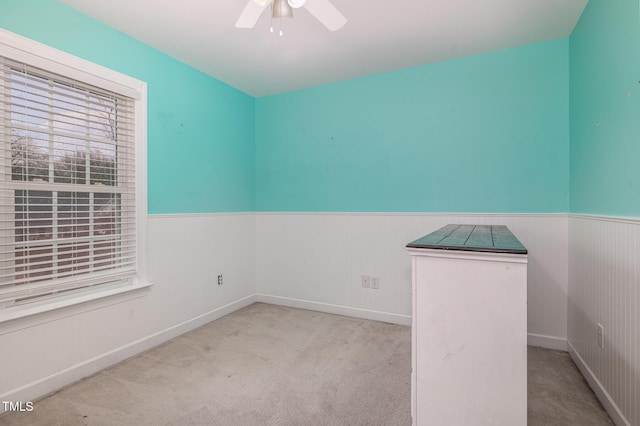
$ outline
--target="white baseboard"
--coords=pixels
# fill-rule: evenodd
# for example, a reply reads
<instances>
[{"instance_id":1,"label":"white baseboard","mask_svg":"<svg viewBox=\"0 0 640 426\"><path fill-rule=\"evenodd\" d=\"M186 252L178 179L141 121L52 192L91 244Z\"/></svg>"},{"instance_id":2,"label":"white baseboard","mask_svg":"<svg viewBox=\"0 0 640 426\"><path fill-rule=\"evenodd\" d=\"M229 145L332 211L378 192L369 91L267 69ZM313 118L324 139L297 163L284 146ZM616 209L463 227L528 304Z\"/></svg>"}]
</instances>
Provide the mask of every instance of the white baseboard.
<instances>
[{"instance_id":1,"label":"white baseboard","mask_svg":"<svg viewBox=\"0 0 640 426\"><path fill-rule=\"evenodd\" d=\"M399 314L369 310L340 305L330 304L306 300L297 299L263 294L257 294L257 301L265 303L290 307L316 311L347 316L378 321L402 325L411 325L411 316Z\"/></svg>"},{"instance_id":2,"label":"white baseboard","mask_svg":"<svg viewBox=\"0 0 640 426\"><path fill-rule=\"evenodd\" d=\"M566 338L562 338L553 336L540 335L538 334L528 333L527 338L527 344L530 346L541 347L543 348L557 350L566 352L568 350Z\"/></svg>"},{"instance_id":3,"label":"white baseboard","mask_svg":"<svg viewBox=\"0 0 640 426\"><path fill-rule=\"evenodd\" d=\"M630 424L615 403L611 397L573 346L569 340L567 343L569 354L583 375L609 415L613 421L618 426L630 426Z\"/></svg>"},{"instance_id":4,"label":"white baseboard","mask_svg":"<svg viewBox=\"0 0 640 426\"><path fill-rule=\"evenodd\" d=\"M8 392L0 396L1 401L32 401L43 397L51 393L131 357L208 323L256 302L258 297L253 294L158 332L73 366L44 378ZM0 415L4 412L4 404L0 408Z\"/></svg>"}]
</instances>

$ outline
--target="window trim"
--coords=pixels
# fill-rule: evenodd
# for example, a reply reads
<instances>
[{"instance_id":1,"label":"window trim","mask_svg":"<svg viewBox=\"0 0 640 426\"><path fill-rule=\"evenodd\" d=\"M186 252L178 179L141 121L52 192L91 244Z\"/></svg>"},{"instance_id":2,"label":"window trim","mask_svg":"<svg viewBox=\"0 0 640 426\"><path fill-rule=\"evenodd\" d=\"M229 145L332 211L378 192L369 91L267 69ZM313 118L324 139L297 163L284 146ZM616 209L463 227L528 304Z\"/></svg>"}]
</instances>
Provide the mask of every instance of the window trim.
<instances>
[{"instance_id":1,"label":"window trim","mask_svg":"<svg viewBox=\"0 0 640 426\"><path fill-rule=\"evenodd\" d=\"M115 92L133 99L135 123L134 133L135 145L135 167L136 249L137 272L135 278L129 282L117 285L90 287L73 294L60 296L27 304L6 307L0 306L0 323L6 321L93 300L148 287L147 243L147 84L134 78L0 28L0 55L55 73Z\"/></svg>"}]
</instances>

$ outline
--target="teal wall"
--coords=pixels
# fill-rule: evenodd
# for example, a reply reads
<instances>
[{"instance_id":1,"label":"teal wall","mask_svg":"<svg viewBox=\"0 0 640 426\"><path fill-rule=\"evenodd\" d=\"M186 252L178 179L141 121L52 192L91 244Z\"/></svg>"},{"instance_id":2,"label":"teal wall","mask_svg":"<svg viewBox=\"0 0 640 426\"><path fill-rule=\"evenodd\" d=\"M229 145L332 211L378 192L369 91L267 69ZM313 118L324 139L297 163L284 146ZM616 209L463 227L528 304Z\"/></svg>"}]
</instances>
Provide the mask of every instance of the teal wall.
<instances>
[{"instance_id":1,"label":"teal wall","mask_svg":"<svg viewBox=\"0 0 640 426\"><path fill-rule=\"evenodd\" d=\"M419 67L256 99L256 208L260 211L468 212L567 212L569 207L569 39L554 41Z\"/></svg>"},{"instance_id":2,"label":"teal wall","mask_svg":"<svg viewBox=\"0 0 640 426\"><path fill-rule=\"evenodd\" d=\"M0 0L0 27L147 82L148 86L148 197L150 213L177 213L254 211L254 102L253 98L76 11L54 0Z\"/></svg>"},{"instance_id":3,"label":"teal wall","mask_svg":"<svg viewBox=\"0 0 640 426\"><path fill-rule=\"evenodd\" d=\"M640 216L640 13L638 0L590 0L570 39L570 112L571 150L570 175L570 212L624 216Z\"/></svg>"},{"instance_id":4,"label":"teal wall","mask_svg":"<svg viewBox=\"0 0 640 426\"><path fill-rule=\"evenodd\" d=\"M257 211L566 212L569 207L569 39L559 40L388 73L262 98L254 99L54 0L0 0L0 27L44 43L148 82L149 213L176 213Z\"/></svg>"}]
</instances>

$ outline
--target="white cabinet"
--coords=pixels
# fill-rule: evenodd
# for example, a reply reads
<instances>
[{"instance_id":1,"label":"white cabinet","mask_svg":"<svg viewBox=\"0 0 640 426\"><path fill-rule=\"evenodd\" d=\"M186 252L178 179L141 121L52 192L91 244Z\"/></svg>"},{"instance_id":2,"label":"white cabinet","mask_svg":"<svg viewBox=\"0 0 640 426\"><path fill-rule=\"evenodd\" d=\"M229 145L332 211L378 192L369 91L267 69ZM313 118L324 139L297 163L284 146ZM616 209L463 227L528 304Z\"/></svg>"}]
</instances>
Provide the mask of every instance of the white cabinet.
<instances>
[{"instance_id":1,"label":"white cabinet","mask_svg":"<svg viewBox=\"0 0 640 426\"><path fill-rule=\"evenodd\" d=\"M412 261L413 311L412 334L412 416L414 425L462 426L501 425L515 426L527 424L527 305L527 251L505 226L449 225L407 245Z\"/></svg>"}]
</instances>

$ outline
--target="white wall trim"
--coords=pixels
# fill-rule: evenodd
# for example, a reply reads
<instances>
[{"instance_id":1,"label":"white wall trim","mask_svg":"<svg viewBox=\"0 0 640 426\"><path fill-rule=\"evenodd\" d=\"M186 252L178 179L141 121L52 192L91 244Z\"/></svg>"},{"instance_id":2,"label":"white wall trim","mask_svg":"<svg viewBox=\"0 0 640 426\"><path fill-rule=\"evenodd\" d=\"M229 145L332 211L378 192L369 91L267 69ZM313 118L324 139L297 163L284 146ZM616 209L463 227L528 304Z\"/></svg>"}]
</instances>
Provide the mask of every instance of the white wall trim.
<instances>
[{"instance_id":1,"label":"white wall trim","mask_svg":"<svg viewBox=\"0 0 640 426\"><path fill-rule=\"evenodd\" d=\"M631 426L625 417L604 387L596 377L580 355L573 346L570 341L567 341L568 350L571 357L587 381L597 397L600 401L605 409L612 419L615 424L619 426Z\"/></svg>"},{"instance_id":2,"label":"white wall trim","mask_svg":"<svg viewBox=\"0 0 640 426\"><path fill-rule=\"evenodd\" d=\"M403 216L408 216L413 217L420 216L435 217L439 216L480 217L567 217L569 213L484 213L462 212L373 212L327 212L321 211L299 212L283 211L285 212L271 211L257 211L253 214L264 216L279 215L285 215L310 216L317 215L340 216L378 216L383 217L388 216L392 217Z\"/></svg>"},{"instance_id":3,"label":"white wall trim","mask_svg":"<svg viewBox=\"0 0 640 426\"><path fill-rule=\"evenodd\" d=\"M620 216L615 216L569 213L472 213L456 212L452 213L444 212L319 212L293 212L287 211L283 212L269 211L240 211L236 212L220 212L198 213L148 213L149 219L177 218L194 217L209 217L232 216L251 215L262 216L285 215L308 216L317 215L340 216L367 216L398 217L407 216L411 217L420 216L425 216L429 217L438 216L471 217L563 217L625 223L640 224L640 218Z\"/></svg>"},{"instance_id":4,"label":"white wall trim","mask_svg":"<svg viewBox=\"0 0 640 426\"><path fill-rule=\"evenodd\" d=\"M555 350L567 352L568 351L567 340L564 338L559 337L536 334L532 333L528 333L527 338L528 336L527 342L528 346L532 346Z\"/></svg>"},{"instance_id":5,"label":"white wall trim","mask_svg":"<svg viewBox=\"0 0 640 426\"><path fill-rule=\"evenodd\" d=\"M146 83L124 74L44 44L16 34L4 29L0 29L0 55L7 56L11 58L70 78L77 79L86 83L116 92L135 99L139 100Z\"/></svg>"},{"instance_id":6,"label":"white wall trim","mask_svg":"<svg viewBox=\"0 0 640 426\"><path fill-rule=\"evenodd\" d=\"M149 293L152 283L146 282L138 285L123 285L101 286L99 291L81 291L65 296L8 308L0 311L0 336L23 329L75 315L142 297L146 297Z\"/></svg>"},{"instance_id":7,"label":"white wall trim","mask_svg":"<svg viewBox=\"0 0 640 426\"><path fill-rule=\"evenodd\" d=\"M7 401L31 401L42 398L51 393L131 357L190 331L233 312L257 302L256 294L252 294L223 306L210 311L183 322L160 331L98 356L16 389L11 390L0 396L0 400ZM0 405L0 414L4 411L4 407Z\"/></svg>"},{"instance_id":8,"label":"white wall trim","mask_svg":"<svg viewBox=\"0 0 640 426\"><path fill-rule=\"evenodd\" d=\"M570 214L568 218L583 219L598 221L602 221L640 225L640 218L619 216L596 215L586 214Z\"/></svg>"},{"instance_id":9,"label":"white wall trim","mask_svg":"<svg viewBox=\"0 0 640 426\"><path fill-rule=\"evenodd\" d=\"M411 325L411 316L377 311L325 303L264 294L257 294L257 301L270 304L309 310L352 317L378 321L391 323L401 325Z\"/></svg>"},{"instance_id":10,"label":"white wall trim","mask_svg":"<svg viewBox=\"0 0 640 426\"><path fill-rule=\"evenodd\" d=\"M223 212L201 213L188 213L152 214L148 214L149 219L161 219L184 218L196 218L201 217L205 218L218 217L243 216L255 215L255 212L247 211L243 211L241 212Z\"/></svg>"}]
</instances>

